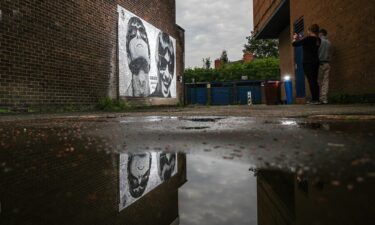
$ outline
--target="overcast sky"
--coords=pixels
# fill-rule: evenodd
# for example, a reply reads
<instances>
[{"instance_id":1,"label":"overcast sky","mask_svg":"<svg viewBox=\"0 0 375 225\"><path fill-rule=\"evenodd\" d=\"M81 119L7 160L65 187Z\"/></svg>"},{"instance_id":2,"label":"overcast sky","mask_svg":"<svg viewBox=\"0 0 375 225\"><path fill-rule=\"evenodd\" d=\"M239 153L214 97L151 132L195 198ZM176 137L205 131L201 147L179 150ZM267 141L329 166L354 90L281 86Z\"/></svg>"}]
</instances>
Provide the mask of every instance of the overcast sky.
<instances>
[{"instance_id":1,"label":"overcast sky","mask_svg":"<svg viewBox=\"0 0 375 225\"><path fill-rule=\"evenodd\" d=\"M229 60L234 61L242 59L242 54L243 46L246 42L246 36L249 36L253 26L252 0L176 0L177 10L176 14L177 24L185 29L185 67L203 67L202 58L210 57L212 61L212 66L215 59L220 57L223 50L227 50Z\"/></svg>"}]
</instances>

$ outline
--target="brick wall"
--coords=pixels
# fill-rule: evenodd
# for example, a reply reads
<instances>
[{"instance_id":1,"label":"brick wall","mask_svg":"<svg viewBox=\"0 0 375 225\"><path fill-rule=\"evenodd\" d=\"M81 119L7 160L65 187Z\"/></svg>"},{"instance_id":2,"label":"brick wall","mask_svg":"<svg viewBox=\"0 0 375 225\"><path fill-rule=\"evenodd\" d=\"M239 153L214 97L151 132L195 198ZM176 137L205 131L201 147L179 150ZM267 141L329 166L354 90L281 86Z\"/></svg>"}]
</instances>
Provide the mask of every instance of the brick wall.
<instances>
[{"instance_id":1,"label":"brick wall","mask_svg":"<svg viewBox=\"0 0 375 225\"><path fill-rule=\"evenodd\" d=\"M177 65L176 69L177 73L176 75L177 87L176 85L177 90L177 94L179 102L183 103L184 101L184 87L183 83L179 81L179 78L182 82L183 78L183 74L185 66L185 31L182 27L178 27L178 36L176 36L177 41L176 42L176 57Z\"/></svg>"},{"instance_id":2,"label":"brick wall","mask_svg":"<svg viewBox=\"0 0 375 225\"><path fill-rule=\"evenodd\" d=\"M290 26L287 26L282 32L279 37L279 54L285 57L280 57L280 71L282 76L287 75L291 75L293 78L295 73L294 69L293 50L291 47Z\"/></svg>"},{"instance_id":3,"label":"brick wall","mask_svg":"<svg viewBox=\"0 0 375 225\"><path fill-rule=\"evenodd\" d=\"M375 50L375 26L373 25L375 21L375 2L371 0L348 1L334 0L323 0L317 1L299 0L295 0L291 2L291 23L303 15L305 22L305 27L315 23L328 30L328 36L332 43L333 47L333 56L331 65L332 67L330 78L330 95L345 94L352 95L375 94L375 66L373 54Z\"/></svg>"},{"instance_id":4,"label":"brick wall","mask_svg":"<svg viewBox=\"0 0 375 225\"><path fill-rule=\"evenodd\" d=\"M90 1L78 0L63 0L47 1L33 0L15 1L5 0L0 2L1 15L0 20L0 28L1 32L0 41L0 106L28 106L76 104L83 105L95 104L99 98L107 96L118 97L117 52L117 3L131 11L156 27L168 33L177 40L177 75L182 74L183 67L182 63L183 45L179 29L175 24L175 0L153 0L149 1L141 0L132 1L126 0L108 1L94 0ZM182 93L181 86L178 86L178 93Z\"/></svg>"}]
</instances>

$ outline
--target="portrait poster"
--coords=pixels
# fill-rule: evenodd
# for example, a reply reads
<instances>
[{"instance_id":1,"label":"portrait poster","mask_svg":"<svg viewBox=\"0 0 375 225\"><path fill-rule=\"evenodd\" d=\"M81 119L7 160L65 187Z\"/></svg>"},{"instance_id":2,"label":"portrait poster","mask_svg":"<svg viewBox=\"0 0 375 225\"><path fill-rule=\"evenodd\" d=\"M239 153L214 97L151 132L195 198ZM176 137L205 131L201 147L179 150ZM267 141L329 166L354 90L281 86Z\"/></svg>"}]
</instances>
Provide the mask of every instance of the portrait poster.
<instances>
[{"instance_id":1,"label":"portrait poster","mask_svg":"<svg viewBox=\"0 0 375 225\"><path fill-rule=\"evenodd\" d=\"M119 86L119 93L121 97L149 97L172 98L176 98L176 40L164 32L150 24L131 12L118 5L118 44Z\"/></svg>"},{"instance_id":2,"label":"portrait poster","mask_svg":"<svg viewBox=\"0 0 375 225\"><path fill-rule=\"evenodd\" d=\"M146 152L142 153L129 153L119 155L119 192L120 196L119 211L121 211L138 200L161 184L177 174L178 171L177 166L177 153L153 152Z\"/></svg>"}]
</instances>

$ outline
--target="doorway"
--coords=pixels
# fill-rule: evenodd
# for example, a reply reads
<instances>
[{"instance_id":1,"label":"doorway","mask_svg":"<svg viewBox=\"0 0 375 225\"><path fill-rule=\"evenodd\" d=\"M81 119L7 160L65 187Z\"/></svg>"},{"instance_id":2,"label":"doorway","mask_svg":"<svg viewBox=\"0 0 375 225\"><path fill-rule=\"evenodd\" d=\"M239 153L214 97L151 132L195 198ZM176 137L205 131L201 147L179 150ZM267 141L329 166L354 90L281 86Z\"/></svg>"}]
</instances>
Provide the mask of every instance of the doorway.
<instances>
[{"instance_id":1,"label":"doorway","mask_svg":"<svg viewBox=\"0 0 375 225\"><path fill-rule=\"evenodd\" d=\"M295 47L295 64L296 84L296 97L299 98L305 98L306 94L305 87L305 78L304 74L302 61L303 55L303 51L302 47ZM304 35L304 18L302 17L295 21L294 26L294 32L303 37Z\"/></svg>"}]
</instances>

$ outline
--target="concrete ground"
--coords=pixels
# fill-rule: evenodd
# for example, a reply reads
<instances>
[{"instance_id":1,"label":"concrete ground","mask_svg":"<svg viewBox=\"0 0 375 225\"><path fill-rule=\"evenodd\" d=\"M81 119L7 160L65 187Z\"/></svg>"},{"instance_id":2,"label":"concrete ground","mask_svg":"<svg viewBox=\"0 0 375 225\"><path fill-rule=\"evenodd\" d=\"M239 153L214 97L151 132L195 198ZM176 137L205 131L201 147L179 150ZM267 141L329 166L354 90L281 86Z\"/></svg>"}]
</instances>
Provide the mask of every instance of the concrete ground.
<instances>
[{"instance_id":1,"label":"concrete ground","mask_svg":"<svg viewBox=\"0 0 375 225\"><path fill-rule=\"evenodd\" d=\"M0 115L0 121L12 121L23 120L64 118L68 119L91 118L109 118L126 117L130 116L134 117L143 116L230 116L249 117L272 118L300 118L323 119L375 120L375 104L356 104L354 105L277 105L273 106L263 105L246 106L241 105L229 106L199 106L177 107L159 107L133 110L125 112L89 112L69 113L29 114L22 114Z\"/></svg>"}]
</instances>

